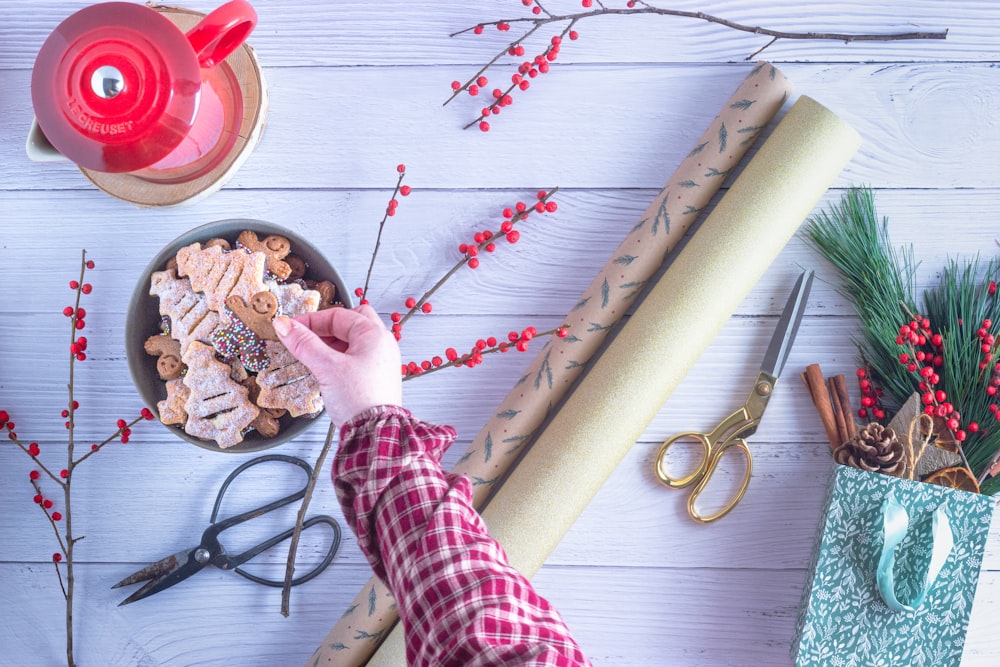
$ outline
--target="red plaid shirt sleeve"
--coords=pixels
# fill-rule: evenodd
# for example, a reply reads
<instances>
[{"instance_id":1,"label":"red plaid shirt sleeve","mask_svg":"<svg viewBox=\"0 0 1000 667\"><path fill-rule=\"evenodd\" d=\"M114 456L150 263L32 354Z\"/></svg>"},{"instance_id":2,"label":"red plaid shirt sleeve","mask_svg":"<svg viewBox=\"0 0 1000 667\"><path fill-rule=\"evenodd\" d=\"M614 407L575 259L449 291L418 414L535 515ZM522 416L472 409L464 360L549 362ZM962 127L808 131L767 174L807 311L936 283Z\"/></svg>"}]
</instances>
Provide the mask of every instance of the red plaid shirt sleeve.
<instances>
[{"instance_id":1,"label":"red plaid shirt sleeve","mask_svg":"<svg viewBox=\"0 0 1000 667\"><path fill-rule=\"evenodd\" d=\"M377 575L392 589L405 630L408 664L461 666L526 665L590 665L556 610L509 564L502 547L489 536L484 522L472 506L471 482L465 477L444 472L439 459L456 437L454 428L423 423L399 406L380 406L363 412L343 426L339 451L334 461L333 480L347 522L357 534L359 544Z\"/></svg>"}]
</instances>

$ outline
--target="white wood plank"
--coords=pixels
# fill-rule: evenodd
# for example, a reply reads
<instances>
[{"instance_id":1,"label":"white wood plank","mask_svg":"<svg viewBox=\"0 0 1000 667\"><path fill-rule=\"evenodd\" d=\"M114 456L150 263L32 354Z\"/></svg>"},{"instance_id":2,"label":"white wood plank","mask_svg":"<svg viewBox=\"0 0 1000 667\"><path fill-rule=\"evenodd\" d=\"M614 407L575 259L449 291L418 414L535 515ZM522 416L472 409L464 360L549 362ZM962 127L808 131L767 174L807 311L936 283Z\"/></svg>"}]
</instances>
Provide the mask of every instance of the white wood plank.
<instances>
[{"instance_id":1,"label":"white wood plank","mask_svg":"<svg viewBox=\"0 0 1000 667\"><path fill-rule=\"evenodd\" d=\"M250 40L265 66L325 66L454 64L452 79L475 72L464 66L484 64L519 33L490 30L479 36L447 37L450 33L485 22L531 15L517 1L487 0L471 3L449 0L425 5L396 0L370 4L359 0L318 3L295 0L255 0L259 23ZM816 61L994 60L999 42L994 27L1000 16L994 3L980 1L944 4L930 0L908 1L904 7L892 0L842 2L833 7L828 2L779 0L763 4L746 0L708 3L696 0L651 3L664 8L704 12L750 25L797 32L820 31L884 34L894 32L949 30L946 40L906 42L875 42L781 41L764 52L773 62ZM585 20L578 25L580 41L563 45L560 62L739 62L767 43L768 39L692 19L648 16L622 17L611 16ZM1 4L8 19L0 29L0 42L11 46L0 52L0 68L30 68L43 40L60 21L78 8L88 4L87 0L4 0ZM579 0L552 0L544 5L556 13L581 11ZM221 4L212 0L189 0L184 6L206 12ZM557 30L543 30L537 40L526 45L540 44ZM623 1L606 5L625 6Z\"/></svg>"},{"instance_id":2,"label":"white wood plank","mask_svg":"<svg viewBox=\"0 0 1000 667\"><path fill-rule=\"evenodd\" d=\"M489 134L459 129L478 114L482 104L440 106L448 75L434 67L390 68L286 68L269 72L272 98L264 139L227 188L384 188L392 185L396 163L407 163L413 187L460 188L613 188L660 187L749 70L745 63L683 67L616 64L566 68L534 86L496 119ZM1000 147L1000 136L989 130L1000 95L991 64L838 65L795 64L782 67L803 94L811 94L856 128L864 139L864 146L837 181L837 187L866 182L878 187L936 188L949 187L995 187L991 170ZM92 189L71 164L29 162L22 147L33 113L26 93L0 97L0 189ZM0 90L27 91L28 70L0 70Z\"/></svg>"}]
</instances>

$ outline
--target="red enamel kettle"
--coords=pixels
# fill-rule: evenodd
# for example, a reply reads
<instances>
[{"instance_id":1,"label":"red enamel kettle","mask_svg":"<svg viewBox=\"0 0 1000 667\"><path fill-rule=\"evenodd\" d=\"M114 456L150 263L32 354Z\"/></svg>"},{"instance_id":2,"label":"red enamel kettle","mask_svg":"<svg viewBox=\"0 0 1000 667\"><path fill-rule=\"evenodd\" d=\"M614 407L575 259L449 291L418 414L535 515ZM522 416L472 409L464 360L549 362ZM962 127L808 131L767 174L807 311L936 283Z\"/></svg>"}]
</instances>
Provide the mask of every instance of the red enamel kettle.
<instances>
[{"instance_id":1,"label":"red enamel kettle","mask_svg":"<svg viewBox=\"0 0 1000 667\"><path fill-rule=\"evenodd\" d=\"M164 15L147 6L125 2L100 3L83 9L66 18L45 41L36 59L32 75L32 99L38 126L54 149L83 168L110 173L130 173L153 181L176 182L200 176L223 160L234 143L243 114L238 84L229 68L216 66L245 41L257 22L256 12L246 0L233 0L217 8L185 34Z\"/></svg>"}]
</instances>

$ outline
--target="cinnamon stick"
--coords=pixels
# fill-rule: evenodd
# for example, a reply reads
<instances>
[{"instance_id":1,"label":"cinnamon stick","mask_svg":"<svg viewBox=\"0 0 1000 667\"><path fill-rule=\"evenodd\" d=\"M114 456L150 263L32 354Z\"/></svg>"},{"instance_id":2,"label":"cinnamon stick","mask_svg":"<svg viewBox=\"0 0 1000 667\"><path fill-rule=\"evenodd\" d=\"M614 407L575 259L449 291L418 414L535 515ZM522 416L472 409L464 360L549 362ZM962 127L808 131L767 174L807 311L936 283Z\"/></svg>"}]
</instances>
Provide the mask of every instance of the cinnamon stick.
<instances>
[{"instance_id":1,"label":"cinnamon stick","mask_svg":"<svg viewBox=\"0 0 1000 667\"><path fill-rule=\"evenodd\" d=\"M841 445L849 440L847 423L851 418L849 414L845 415L844 410L844 406L841 400L836 387L835 377L832 377L827 380L832 401L833 411L837 433L837 446Z\"/></svg>"},{"instance_id":2,"label":"cinnamon stick","mask_svg":"<svg viewBox=\"0 0 1000 667\"><path fill-rule=\"evenodd\" d=\"M847 382L844 375L838 375L831 378L834 390L832 392L834 400L838 401L845 421L847 439L845 441L852 439L857 435L857 429L854 421L851 403L849 395Z\"/></svg>"},{"instance_id":3,"label":"cinnamon stick","mask_svg":"<svg viewBox=\"0 0 1000 667\"><path fill-rule=\"evenodd\" d=\"M826 433L832 450L842 444L839 440L839 433L829 392L821 370L819 364L809 364L801 375L802 379L810 394Z\"/></svg>"}]
</instances>

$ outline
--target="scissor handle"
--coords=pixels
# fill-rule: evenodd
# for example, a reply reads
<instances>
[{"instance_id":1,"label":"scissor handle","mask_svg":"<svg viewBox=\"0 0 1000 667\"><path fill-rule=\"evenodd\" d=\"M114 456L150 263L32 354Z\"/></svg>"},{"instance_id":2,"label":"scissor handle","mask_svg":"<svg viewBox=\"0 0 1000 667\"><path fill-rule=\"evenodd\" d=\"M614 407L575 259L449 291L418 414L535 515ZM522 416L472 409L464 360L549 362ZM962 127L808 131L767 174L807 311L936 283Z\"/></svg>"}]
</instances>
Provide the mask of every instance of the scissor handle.
<instances>
[{"instance_id":1,"label":"scissor handle","mask_svg":"<svg viewBox=\"0 0 1000 667\"><path fill-rule=\"evenodd\" d=\"M690 493L687 500L687 511L691 518L702 523L708 523L716 520L726 515L740 502L748 487L752 474L752 460L750 451L745 440L740 437L733 437L726 440L709 454L704 472ZM703 515L695 507L698 498L715 472L722 458L731 448L741 451L744 455L746 463L744 477L740 487L736 493L723 508L713 514Z\"/></svg>"},{"instance_id":2,"label":"scissor handle","mask_svg":"<svg viewBox=\"0 0 1000 667\"><path fill-rule=\"evenodd\" d=\"M206 531L206 535L212 534L216 536L221 532L231 527L289 504L304 497L312 471L311 466L304 460L294 457L281 454L270 454L253 459L240 465L227 477L220 488L209 520L213 525ZM259 508L245 512L217 523L215 522L224 496L229 486L237 476L250 467L271 461L279 461L293 464L302 469L306 474L306 479L301 489L295 492Z\"/></svg>"},{"instance_id":3,"label":"scissor handle","mask_svg":"<svg viewBox=\"0 0 1000 667\"><path fill-rule=\"evenodd\" d=\"M655 459L655 471L660 482L669 488L680 489L686 488L700 479L705 475L713 447L706 434L694 431L679 433L665 440L657 452ZM696 468L686 476L680 477L673 477L667 468L667 460L668 450L680 441L699 443L702 450L702 456Z\"/></svg>"},{"instance_id":4,"label":"scissor handle","mask_svg":"<svg viewBox=\"0 0 1000 667\"><path fill-rule=\"evenodd\" d=\"M284 579L278 580L269 579L252 574L237 567L292 536L294 531L293 527L236 556L227 556L228 564L227 569L231 568L238 574L259 584L274 587L284 587ZM304 521L302 530L304 531L317 524L326 524L333 530L333 538L330 547L323 559L317 566L305 574L291 580L290 585L295 586L307 582L321 573L332 561L339 548L341 540L341 530L337 521L328 515L316 515Z\"/></svg>"}]
</instances>

